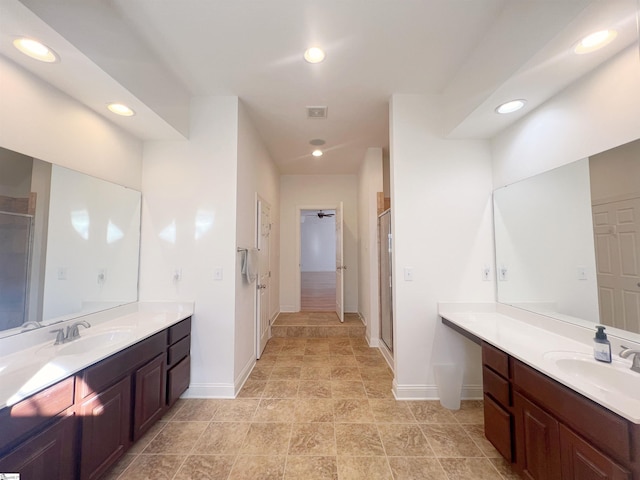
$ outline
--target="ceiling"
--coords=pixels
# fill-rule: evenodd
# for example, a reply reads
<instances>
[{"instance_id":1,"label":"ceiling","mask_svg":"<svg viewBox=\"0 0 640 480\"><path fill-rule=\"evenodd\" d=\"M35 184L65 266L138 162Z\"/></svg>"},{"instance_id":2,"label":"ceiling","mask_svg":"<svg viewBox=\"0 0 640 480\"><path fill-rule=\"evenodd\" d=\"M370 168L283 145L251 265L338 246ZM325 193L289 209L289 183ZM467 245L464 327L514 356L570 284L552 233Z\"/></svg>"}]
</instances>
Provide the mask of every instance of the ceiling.
<instances>
[{"instance_id":1,"label":"ceiling","mask_svg":"<svg viewBox=\"0 0 640 480\"><path fill-rule=\"evenodd\" d=\"M238 95L282 174L356 174L367 147L389 148L389 98L394 94L438 95L443 101L442 136L461 138L489 138L621 50L637 42L636 17L640 0L308 0L0 0L0 53L142 139L188 139L189 105L195 96ZM17 35L29 35L46 43L62 56L59 63L42 64L20 54L10 44ZM588 55L576 55L571 52L578 39L595 30L614 27L619 33L615 41L602 50ZM494 113L496 105L514 98L527 98L525 110L505 116ZM105 109L105 104L116 99L130 104L138 115L118 119ZM327 52L325 61L316 65L304 62L302 52L310 46L320 46ZM328 106L327 119L306 119L307 106ZM325 139L324 156L314 159L310 139Z\"/></svg>"}]
</instances>

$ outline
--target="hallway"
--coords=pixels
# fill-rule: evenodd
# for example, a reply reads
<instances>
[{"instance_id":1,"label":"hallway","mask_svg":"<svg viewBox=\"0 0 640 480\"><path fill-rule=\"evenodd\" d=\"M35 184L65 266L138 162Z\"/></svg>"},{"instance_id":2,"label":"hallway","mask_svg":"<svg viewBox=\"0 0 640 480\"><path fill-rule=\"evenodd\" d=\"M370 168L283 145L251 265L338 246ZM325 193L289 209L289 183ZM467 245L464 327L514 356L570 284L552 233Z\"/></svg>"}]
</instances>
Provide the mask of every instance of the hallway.
<instances>
[{"instance_id":1,"label":"hallway","mask_svg":"<svg viewBox=\"0 0 640 480\"><path fill-rule=\"evenodd\" d=\"M377 348L370 348L362 335L325 337L275 337L271 339L237 399L182 399L132 449L107 477L111 480L168 479L263 480L361 480L501 480L518 478L483 436L483 402L466 400L459 411L447 411L436 401L396 401L391 392L393 376ZM328 314L287 314L285 323L310 322L309 315L326 315L325 324L330 322ZM348 329L354 327L349 323L333 327Z\"/></svg>"}]
</instances>

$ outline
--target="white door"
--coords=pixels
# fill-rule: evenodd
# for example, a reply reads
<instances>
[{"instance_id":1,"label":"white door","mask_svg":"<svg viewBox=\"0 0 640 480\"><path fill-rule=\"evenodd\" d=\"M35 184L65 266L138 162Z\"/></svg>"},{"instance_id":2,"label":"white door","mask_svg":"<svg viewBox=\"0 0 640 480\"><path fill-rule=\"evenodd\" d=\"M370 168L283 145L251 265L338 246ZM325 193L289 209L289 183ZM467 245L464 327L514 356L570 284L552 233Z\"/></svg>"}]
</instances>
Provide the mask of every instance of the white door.
<instances>
[{"instance_id":1,"label":"white door","mask_svg":"<svg viewBox=\"0 0 640 480\"><path fill-rule=\"evenodd\" d=\"M593 218L595 242L600 323L635 332L640 333L640 197L593 206Z\"/></svg>"},{"instance_id":2,"label":"white door","mask_svg":"<svg viewBox=\"0 0 640 480\"><path fill-rule=\"evenodd\" d=\"M336 236L336 312L341 322L344 322L344 272L347 267L344 265L343 244L343 204L342 201L336 209L335 220Z\"/></svg>"},{"instance_id":3,"label":"white door","mask_svg":"<svg viewBox=\"0 0 640 480\"><path fill-rule=\"evenodd\" d=\"M257 208L257 242L259 262L259 268L257 281L256 320L256 330L257 334L256 345L256 358L260 358L270 336L269 314L270 266L270 234L271 230L270 213L270 205L258 197Z\"/></svg>"}]
</instances>

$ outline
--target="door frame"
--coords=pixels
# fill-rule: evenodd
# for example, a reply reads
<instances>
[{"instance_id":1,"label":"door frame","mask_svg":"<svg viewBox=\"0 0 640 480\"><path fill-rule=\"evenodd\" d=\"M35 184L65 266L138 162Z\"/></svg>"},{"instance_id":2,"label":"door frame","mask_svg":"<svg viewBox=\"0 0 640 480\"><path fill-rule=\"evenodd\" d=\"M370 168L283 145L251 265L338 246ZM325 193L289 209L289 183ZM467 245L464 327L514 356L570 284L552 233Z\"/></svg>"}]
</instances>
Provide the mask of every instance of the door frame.
<instances>
[{"instance_id":1,"label":"door frame","mask_svg":"<svg viewBox=\"0 0 640 480\"><path fill-rule=\"evenodd\" d=\"M340 204L339 203L329 203L305 205L296 205L296 258L298 265L295 277L296 296L295 307L296 312L301 312L301 225L302 210L337 210Z\"/></svg>"},{"instance_id":2,"label":"door frame","mask_svg":"<svg viewBox=\"0 0 640 480\"><path fill-rule=\"evenodd\" d=\"M255 301L254 305L255 333L255 356L259 360L262 354L261 343L261 334L260 330L261 322L261 311L266 308L266 314L268 318L268 337L271 338L271 326L270 297L271 280L270 275L267 280L268 284L266 298L266 307L262 302L260 297L263 292L257 288L260 283L260 278L263 273L259 267L255 285ZM255 199L255 232L256 236L255 241L255 245L258 250L258 257L260 254L260 250L262 245L260 228L261 222L262 205L268 206L270 213L272 209L271 204L256 192ZM272 257L271 253L273 246L271 242L272 221L270 215L269 220L269 252L267 257L269 276L272 269Z\"/></svg>"}]
</instances>

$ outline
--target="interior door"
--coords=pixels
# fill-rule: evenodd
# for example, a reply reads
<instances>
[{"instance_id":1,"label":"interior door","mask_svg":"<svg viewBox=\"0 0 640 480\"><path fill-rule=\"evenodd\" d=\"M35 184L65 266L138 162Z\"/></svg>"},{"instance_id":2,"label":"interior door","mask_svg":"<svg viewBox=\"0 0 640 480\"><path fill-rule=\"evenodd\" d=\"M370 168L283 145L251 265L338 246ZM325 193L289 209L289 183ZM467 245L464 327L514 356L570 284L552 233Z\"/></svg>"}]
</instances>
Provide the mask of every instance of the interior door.
<instances>
[{"instance_id":1,"label":"interior door","mask_svg":"<svg viewBox=\"0 0 640 480\"><path fill-rule=\"evenodd\" d=\"M336 233L335 237L336 241L336 312L341 322L344 322L344 272L347 267L344 265L343 242L343 204L341 201L339 205L336 209L335 220L335 225Z\"/></svg>"},{"instance_id":2,"label":"interior door","mask_svg":"<svg viewBox=\"0 0 640 480\"><path fill-rule=\"evenodd\" d=\"M256 330L257 334L256 343L256 358L260 358L270 336L269 314L270 266L270 234L271 230L270 211L270 205L261 199L258 199L257 210L257 231L258 235L257 242L259 262L258 278L256 283L257 287L256 314Z\"/></svg>"},{"instance_id":3,"label":"interior door","mask_svg":"<svg viewBox=\"0 0 640 480\"><path fill-rule=\"evenodd\" d=\"M593 219L595 240L598 294L601 323L634 332L640 332L640 197L597 205L593 205Z\"/></svg>"}]
</instances>

